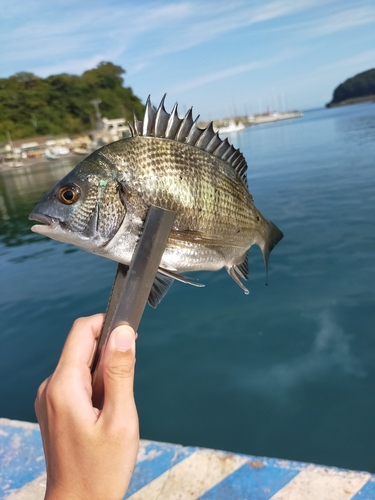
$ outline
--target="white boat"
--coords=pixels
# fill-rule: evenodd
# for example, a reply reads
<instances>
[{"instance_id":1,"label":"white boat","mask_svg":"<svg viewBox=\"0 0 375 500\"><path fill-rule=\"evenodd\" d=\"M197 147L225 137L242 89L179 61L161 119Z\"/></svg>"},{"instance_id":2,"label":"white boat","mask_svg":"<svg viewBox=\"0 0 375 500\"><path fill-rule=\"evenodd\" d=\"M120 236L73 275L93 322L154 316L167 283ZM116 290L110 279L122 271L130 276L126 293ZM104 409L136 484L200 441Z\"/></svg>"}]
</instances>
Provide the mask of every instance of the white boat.
<instances>
[{"instance_id":1,"label":"white boat","mask_svg":"<svg viewBox=\"0 0 375 500\"><path fill-rule=\"evenodd\" d=\"M233 119L229 121L228 125L219 128L218 131L221 134L226 134L235 133L245 129L245 125L241 122L237 122L239 123L237 125Z\"/></svg>"},{"instance_id":2,"label":"white boat","mask_svg":"<svg viewBox=\"0 0 375 500\"><path fill-rule=\"evenodd\" d=\"M51 148L52 155L53 154L57 156L61 156L69 154L70 150L67 147L63 146L55 146Z\"/></svg>"},{"instance_id":3,"label":"white boat","mask_svg":"<svg viewBox=\"0 0 375 500\"><path fill-rule=\"evenodd\" d=\"M49 149L46 149L44 153L45 158L46 158L50 160L54 160L58 159L58 156L50 151Z\"/></svg>"}]
</instances>

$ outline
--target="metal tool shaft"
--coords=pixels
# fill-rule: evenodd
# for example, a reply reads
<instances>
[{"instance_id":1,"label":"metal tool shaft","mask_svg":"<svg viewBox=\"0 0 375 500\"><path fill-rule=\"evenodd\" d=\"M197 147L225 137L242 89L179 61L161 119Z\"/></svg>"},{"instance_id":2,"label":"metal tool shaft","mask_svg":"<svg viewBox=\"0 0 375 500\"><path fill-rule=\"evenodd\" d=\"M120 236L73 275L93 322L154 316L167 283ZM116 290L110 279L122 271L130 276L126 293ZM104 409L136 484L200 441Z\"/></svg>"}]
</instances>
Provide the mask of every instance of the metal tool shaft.
<instances>
[{"instance_id":1,"label":"metal tool shaft","mask_svg":"<svg viewBox=\"0 0 375 500\"><path fill-rule=\"evenodd\" d=\"M176 216L174 212L151 206L148 211L141 237L138 243L129 270L127 265L119 264L108 305L106 316L99 339L91 370L93 375L93 403L95 407L102 409L104 396L103 373L103 359L106 344L111 333L117 326L124 324L130 325L136 331L138 327L150 292Z\"/></svg>"}]
</instances>

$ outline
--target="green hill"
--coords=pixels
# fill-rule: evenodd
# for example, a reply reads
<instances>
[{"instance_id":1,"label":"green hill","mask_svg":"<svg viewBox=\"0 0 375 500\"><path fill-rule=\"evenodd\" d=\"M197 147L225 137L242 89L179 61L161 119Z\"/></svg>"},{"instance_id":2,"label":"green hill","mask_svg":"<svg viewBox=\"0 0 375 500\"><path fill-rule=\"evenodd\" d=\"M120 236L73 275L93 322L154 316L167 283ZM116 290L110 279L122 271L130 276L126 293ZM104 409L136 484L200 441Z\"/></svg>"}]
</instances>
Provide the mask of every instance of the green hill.
<instances>
[{"instance_id":1,"label":"green hill","mask_svg":"<svg viewBox=\"0 0 375 500\"><path fill-rule=\"evenodd\" d=\"M131 88L123 86L124 81L122 76L126 70L109 62L102 62L96 68L86 71L80 76L65 74L53 75L43 79L31 73L21 72L10 77L0 79L0 141L6 141L6 132L9 131L13 139L45 135L53 135L63 133L77 133L94 128L96 120L94 106L90 101L94 99L101 99L100 107L101 115L110 118L124 117L130 121L133 107L138 115L141 115L144 108L139 98L134 95Z\"/></svg>"},{"instance_id":2,"label":"green hill","mask_svg":"<svg viewBox=\"0 0 375 500\"><path fill-rule=\"evenodd\" d=\"M346 80L345 82L340 84L334 91L332 101L325 106L332 107L341 105L352 104L360 102L375 100L375 69L371 69Z\"/></svg>"}]
</instances>

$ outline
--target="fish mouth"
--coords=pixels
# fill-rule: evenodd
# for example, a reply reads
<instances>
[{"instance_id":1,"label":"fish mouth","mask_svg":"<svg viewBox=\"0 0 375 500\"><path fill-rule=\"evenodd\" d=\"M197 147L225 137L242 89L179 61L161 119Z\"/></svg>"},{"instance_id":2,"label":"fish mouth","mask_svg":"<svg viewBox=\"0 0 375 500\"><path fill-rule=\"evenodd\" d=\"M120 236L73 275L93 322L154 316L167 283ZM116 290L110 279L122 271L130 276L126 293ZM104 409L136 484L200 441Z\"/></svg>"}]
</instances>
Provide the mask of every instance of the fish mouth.
<instances>
[{"instance_id":1,"label":"fish mouth","mask_svg":"<svg viewBox=\"0 0 375 500\"><path fill-rule=\"evenodd\" d=\"M58 228L60 224L60 220L56 218L43 214L33 212L28 216L29 220L34 220L41 223L41 225L35 225L30 228L34 232L42 234L54 229Z\"/></svg>"}]
</instances>

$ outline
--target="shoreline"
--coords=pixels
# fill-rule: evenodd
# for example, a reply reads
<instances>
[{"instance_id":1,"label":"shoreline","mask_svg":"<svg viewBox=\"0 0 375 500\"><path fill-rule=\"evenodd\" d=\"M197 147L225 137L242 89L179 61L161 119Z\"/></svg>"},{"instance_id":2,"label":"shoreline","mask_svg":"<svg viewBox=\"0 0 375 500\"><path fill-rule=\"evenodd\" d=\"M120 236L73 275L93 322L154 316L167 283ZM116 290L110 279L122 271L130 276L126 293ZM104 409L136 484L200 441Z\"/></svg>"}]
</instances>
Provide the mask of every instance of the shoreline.
<instances>
[{"instance_id":1,"label":"shoreline","mask_svg":"<svg viewBox=\"0 0 375 500\"><path fill-rule=\"evenodd\" d=\"M60 164L61 162L77 160L77 164L89 155L91 152L86 155L82 155L70 152L69 154L59 157L55 159L51 159L44 157L35 158L31 158L16 160L0 162L0 171L15 171L20 169L34 167L32 166L43 164Z\"/></svg>"},{"instance_id":2,"label":"shoreline","mask_svg":"<svg viewBox=\"0 0 375 500\"><path fill-rule=\"evenodd\" d=\"M326 104L325 106L326 108L330 108L359 104L369 102L374 102L375 104L375 94L373 95L359 97L347 99L344 100L336 103L331 101L331 102Z\"/></svg>"}]
</instances>

